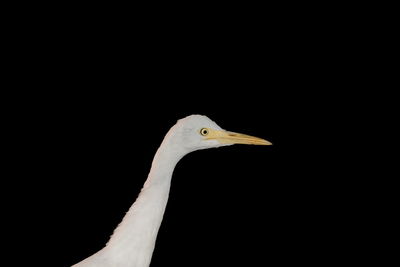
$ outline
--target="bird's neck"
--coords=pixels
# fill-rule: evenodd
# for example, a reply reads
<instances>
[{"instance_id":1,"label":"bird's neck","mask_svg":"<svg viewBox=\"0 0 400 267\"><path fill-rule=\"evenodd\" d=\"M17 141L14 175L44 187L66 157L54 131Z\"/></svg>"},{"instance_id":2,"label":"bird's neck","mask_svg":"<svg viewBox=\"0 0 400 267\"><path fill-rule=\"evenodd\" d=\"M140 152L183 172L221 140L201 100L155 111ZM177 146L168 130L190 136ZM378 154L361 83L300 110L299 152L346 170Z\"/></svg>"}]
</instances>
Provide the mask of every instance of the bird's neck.
<instances>
[{"instance_id":1,"label":"bird's neck","mask_svg":"<svg viewBox=\"0 0 400 267\"><path fill-rule=\"evenodd\" d=\"M104 249L104 253L114 262L124 264L131 266L144 267L150 265L151 256L154 249L156 238L163 216L168 199L172 174L175 166L182 156L178 153L173 152L165 139L155 155L149 175L138 197L127 213L123 220L114 232L107 245Z\"/></svg>"}]
</instances>

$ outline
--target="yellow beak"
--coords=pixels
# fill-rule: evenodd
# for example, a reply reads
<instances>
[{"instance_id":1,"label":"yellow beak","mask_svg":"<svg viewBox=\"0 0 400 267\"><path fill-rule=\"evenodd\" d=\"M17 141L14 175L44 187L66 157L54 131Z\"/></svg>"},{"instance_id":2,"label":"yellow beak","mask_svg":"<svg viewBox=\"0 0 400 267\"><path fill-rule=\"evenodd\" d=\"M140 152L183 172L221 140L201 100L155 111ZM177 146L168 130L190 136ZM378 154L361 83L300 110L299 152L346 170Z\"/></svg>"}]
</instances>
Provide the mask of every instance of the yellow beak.
<instances>
[{"instance_id":1,"label":"yellow beak","mask_svg":"<svg viewBox=\"0 0 400 267\"><path fill-rule=\"evenodd\" d=\"M206 140L216 140L223 144L242 144L261 145L272 145L272 143L266 140L256 137L238 133L209 129L208 128L209 133L205 137Z\"/></svg>"}]
</instances>

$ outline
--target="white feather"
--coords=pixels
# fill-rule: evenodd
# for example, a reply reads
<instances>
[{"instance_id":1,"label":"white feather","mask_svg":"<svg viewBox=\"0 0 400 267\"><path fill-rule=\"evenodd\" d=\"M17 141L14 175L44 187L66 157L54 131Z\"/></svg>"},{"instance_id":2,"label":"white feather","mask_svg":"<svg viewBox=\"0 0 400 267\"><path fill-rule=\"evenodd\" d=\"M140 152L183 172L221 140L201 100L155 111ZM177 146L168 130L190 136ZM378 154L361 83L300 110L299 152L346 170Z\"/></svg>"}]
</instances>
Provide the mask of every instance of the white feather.
<instances>
[{"instance_id":1,"label":"white feather","mask_svg":"<svg viewBox=\"0 0 400 267\"><path fill-rule=\"evenodd\" d=\"M176 125L172 127L165 137L154 158L150 172L146 181L138 197L123 219L121 223L115 230L109 241L103 249L77 264L73 267L149 267L151 258L155 245L157 234L161 224L168 198L173 170L180 159L187 154L196 150L229 145L234 143L253 144L261 144L265 145L270 144L268 141L254 137L225 132L228 139L232 139L230 143L226 139L221 142L214 138L206 138L201 135L201 129L205 128L224 134L223 129L208 118L200 115L192 115L178 121ZM236 137L236 141L232 140Z\"/></svg>"},{"instance_id":2,"label":"white feather","mask_svg":"<svg viewBox=\"0 0 400 267\"><path fill-rule=\"evenodd\" d=\"M186 154L196 150L209 147L220 146L219 142L204 142L203 138L199 135L199 130L204 127L219 129L221 128L205 116L197 115L192 115L178 121L176 125L172 127L164 139L153 160L151 170L145 183L137 199L114 232L106 246L100 251L77 264L72 267L149 267L157 235L163 216L168 199L171 179L174 168L180 159Z\"/></svg>"}]
</instances>

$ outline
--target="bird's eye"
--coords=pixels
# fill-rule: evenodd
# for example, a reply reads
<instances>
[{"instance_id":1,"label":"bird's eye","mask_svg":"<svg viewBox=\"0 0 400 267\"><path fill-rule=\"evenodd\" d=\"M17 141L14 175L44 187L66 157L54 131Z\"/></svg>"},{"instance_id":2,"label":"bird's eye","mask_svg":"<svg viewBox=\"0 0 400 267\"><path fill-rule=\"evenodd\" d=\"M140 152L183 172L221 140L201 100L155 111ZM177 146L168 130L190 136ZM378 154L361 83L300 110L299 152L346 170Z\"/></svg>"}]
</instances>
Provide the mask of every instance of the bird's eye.
<instances>
[{"instance_id":1,"label":"bird's eye","mask_svg":"<svg viewBox=\"0 0 400 267\"><path fill-rule=\"evenodd\" d=\"M206 128L202 128L200 131L201 135L206 136L209 132L210 131Z\"/></svg>"}]
</instances>

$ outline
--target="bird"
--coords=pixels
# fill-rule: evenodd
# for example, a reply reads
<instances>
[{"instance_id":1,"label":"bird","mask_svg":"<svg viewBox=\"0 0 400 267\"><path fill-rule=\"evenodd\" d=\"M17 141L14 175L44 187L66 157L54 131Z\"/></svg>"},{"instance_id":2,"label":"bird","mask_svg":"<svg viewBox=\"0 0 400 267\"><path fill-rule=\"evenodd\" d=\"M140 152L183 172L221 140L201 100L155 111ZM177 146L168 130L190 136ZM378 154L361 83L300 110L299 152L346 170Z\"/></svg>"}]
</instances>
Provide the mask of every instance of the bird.
<instances>
[{"instance_id":1,"label":"bird","mask_svg":"<svg viewBox=\"0 0 400 267\"><path fill-rule=\"evenodd\" d=\"M174 169L179 160L189 153L198 150L226 146L236 144L263 145L273 145L269 141L256 137L224 130L213 121L204 115L191 115L177 121L164 138L153 159L149 174L137 198L111 236L105 247L96 253L76 264L71 267L146 267L150 265L158 231L162 221L169 196L171 180Z\"/></svg>"}]
</instances>

